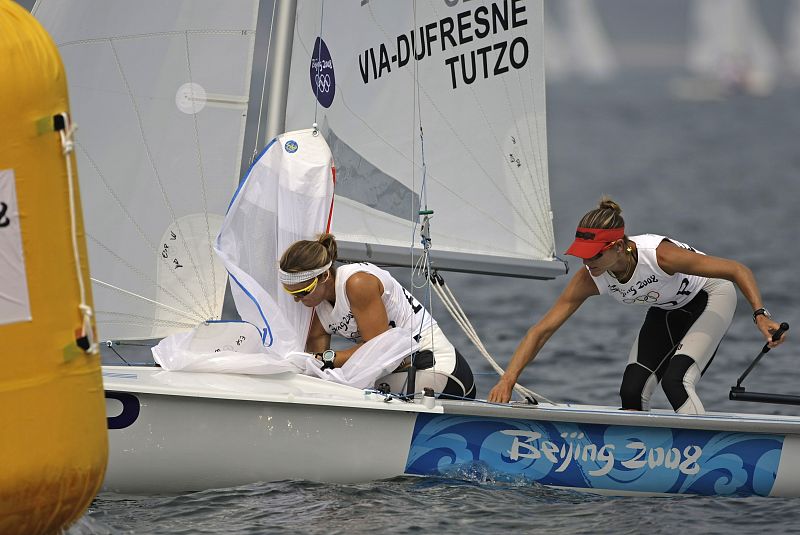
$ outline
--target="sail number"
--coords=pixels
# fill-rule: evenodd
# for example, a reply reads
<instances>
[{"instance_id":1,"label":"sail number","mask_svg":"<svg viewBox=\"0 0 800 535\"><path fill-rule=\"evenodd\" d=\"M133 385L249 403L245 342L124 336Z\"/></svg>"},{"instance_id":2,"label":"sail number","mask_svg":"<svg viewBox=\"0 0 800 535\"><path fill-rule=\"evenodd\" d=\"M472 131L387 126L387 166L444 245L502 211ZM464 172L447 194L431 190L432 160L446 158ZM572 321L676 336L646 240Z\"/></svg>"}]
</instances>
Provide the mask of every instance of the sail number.
<instances>
[{"instance_id":1,"label":"sail number","mask_svg":"<svg viewBox=\"0 0 800 535\"><path fill-rule=\"evenodd\" d=\"M8 209L8 205L4 202L0 202L0 228L8 227L10 224L10 219L6 214Z\"/></svg>"}]
</instances>

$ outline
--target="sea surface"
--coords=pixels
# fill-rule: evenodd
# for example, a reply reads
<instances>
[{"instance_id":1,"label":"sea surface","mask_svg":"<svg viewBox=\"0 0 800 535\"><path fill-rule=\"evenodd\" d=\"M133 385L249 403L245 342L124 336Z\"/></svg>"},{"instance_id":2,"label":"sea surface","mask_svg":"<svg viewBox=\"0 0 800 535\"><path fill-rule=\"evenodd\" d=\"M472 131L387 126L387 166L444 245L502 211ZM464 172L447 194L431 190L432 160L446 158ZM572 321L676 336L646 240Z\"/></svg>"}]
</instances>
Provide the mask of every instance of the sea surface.
<instances>
[{"instance_id":1,"label":"sea surface","mask_svg":"<svg viewBox=\"0 0 800 535\"><path fill-rule=\"evenodd\" d=\"M669 94L669 74L653 72L621 77L611 84L591 85L572 82L548 85L548 132L551 191L557 249L562 252L569 244L578 219L606 193L622 205L629 234L656 233L668 235L710 254L733 258L747 264L757 276L765 303L778 321L786 321L800 330L798 266L800 255L800 88L785 85L763 99L740 94L709 102L682 101ZM422 533L667 534L751 532L800 533L800 499L677 497L663 498L601 497L554 490L533 484L519 485L494 482L474 473L459 478L405 478L349 485L288 481L170 496L124 496L102 492L69 534L130 534L389 533L393 535ZM619 382L644 309L619 306L606 297L591 298L552 338L519 382L556 401L617 405ZM525 330L547 310L570 276L543 282L445 273L445 278L469 315L489 350L504 367ZM741 295L737 315L714 361L697 389L708 410L800 414L799 408L728 401L729 389L764 344L750 318L750 307ZM800 336L769 354L744 382L748 390L800 394ZM479 377L479 396L484 398L497 378L436 301L431 307L443 328L471 362ZM670 406L660 391L652 405L664 408ZM410 283L409 270L396 270L399 280ZM570 259L571 273L580 266Z\"/></svg>"}]
</instances>

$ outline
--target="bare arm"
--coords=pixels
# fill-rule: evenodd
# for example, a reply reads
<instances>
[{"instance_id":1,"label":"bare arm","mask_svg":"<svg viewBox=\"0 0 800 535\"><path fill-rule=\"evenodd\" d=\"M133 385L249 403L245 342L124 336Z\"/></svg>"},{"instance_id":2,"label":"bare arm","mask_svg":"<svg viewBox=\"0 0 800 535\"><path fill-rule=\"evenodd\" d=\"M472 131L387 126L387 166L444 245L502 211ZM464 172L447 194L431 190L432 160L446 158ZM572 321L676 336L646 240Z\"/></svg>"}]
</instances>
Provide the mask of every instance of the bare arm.
<instances>
[{"instance_id":1,"label":"bare arm","mask_svg":"<svg viewBox=\"0 0 800 535\"><path fill-rule=\"evenodd\" d=\"M488 400L494 402L505 403L510 400L513 387L522 371L535 357L547 341L582 304L588 297L600 294L587 269L580 268L570 281L554 304L541 320L529 329L515 351L504 374L489 394Z\"/></svg>"},{"instance_id":2,"label":"bare arm","mask_svg":"<svg viewBox=\"0 0 800 535\"><path fill-rule=\"evenodd\" d=\"M306 351L310 353L315 353L322 352L330 346L331 335L325 331L317 315L313 314L306 345Z\"/></svg>"},{"instance_id":3,"label":"bare arm","mask_svg":"<svg viewBox=\"0 0 800 535\"><path fill-rule=\"evenodd\" d=\"M364 342L368 341L389 329L388 316L381 297L384 290L383 286L379 279L373 275L365 272L360 272L352 275L346 282L345 289L351 308L363 342L347 349L336 352L335 367L341 367Z\"/></svg>"},{"instance_id":4,"label":"bare arm","mask_svg":"<svg viewBox=\"0 0 800 535\"><path fill-rule=\"evenodd\" d=\"M749 303L754 311L764 306L759 289L752 271L746 266L736 261L724 258L704 255L685 249L665 240L657 248L657 260L660 267L667 273L671 275L677 272L692 275L730 280L737 286ZM775 347L784 341L785 335L776 342L771 342L771 334L779 328L780 324L765 316L758 316L756 322L757 328L761 331L770 347Z\"/></svg>"}]
</instances>

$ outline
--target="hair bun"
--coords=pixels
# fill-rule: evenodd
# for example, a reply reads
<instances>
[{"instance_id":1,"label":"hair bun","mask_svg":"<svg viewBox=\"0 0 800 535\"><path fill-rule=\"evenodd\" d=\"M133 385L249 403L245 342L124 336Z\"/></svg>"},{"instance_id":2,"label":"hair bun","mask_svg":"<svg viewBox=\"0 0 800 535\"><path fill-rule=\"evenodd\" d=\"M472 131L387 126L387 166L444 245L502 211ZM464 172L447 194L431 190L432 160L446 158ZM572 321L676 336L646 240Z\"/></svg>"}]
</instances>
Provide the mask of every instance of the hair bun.
<instances>
[{"instance_id":1,"label":"hair bun","mask_svg":"<svg viewBox=\"0 0 800 535\"><path fill-rule=\"evenodd\" d=\"M603 196L599 203L598 208L604 210L613 210L617 214L622 215L622 210L620 206L608 196Z\"/></svg>"}]
</instances>

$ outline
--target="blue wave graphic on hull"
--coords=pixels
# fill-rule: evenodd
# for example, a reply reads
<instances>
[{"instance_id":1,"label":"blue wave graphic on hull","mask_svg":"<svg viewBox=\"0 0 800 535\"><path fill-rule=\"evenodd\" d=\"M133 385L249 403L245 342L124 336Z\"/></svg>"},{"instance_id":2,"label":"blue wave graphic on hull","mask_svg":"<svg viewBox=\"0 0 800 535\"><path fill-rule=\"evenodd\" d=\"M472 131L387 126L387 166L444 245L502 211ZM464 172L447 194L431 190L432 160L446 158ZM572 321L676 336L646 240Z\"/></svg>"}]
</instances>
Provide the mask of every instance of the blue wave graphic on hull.
<instances>
[{"instance_id":1,"label":"blue wave graphic on hull","mask_svg":"<svg viewBox=\"0 0 800 535\"><path fill-rule=\"evenodd\" d=\"M708 495L768 495L775 481L784 437L775 435L679 429L571 423L420 414L417 418L405 473L424 475L445 475L462 466L484 465L499 479L514 481L524 478L541 484L577 488Z\"/></svg>"}]
</instances>

